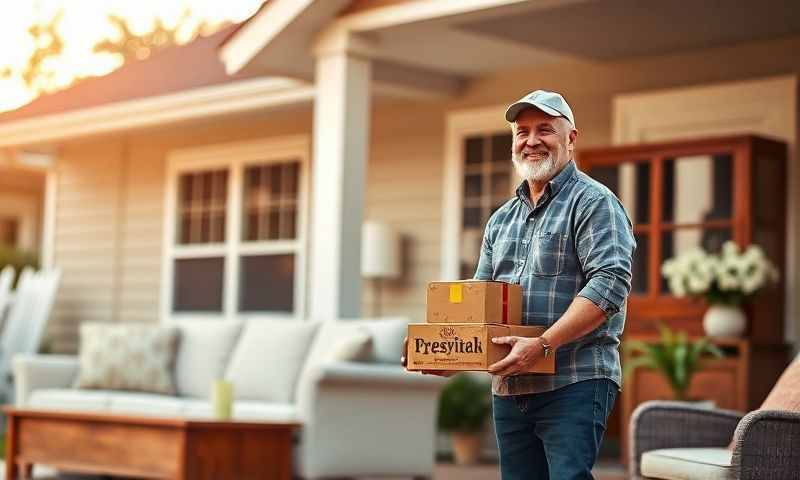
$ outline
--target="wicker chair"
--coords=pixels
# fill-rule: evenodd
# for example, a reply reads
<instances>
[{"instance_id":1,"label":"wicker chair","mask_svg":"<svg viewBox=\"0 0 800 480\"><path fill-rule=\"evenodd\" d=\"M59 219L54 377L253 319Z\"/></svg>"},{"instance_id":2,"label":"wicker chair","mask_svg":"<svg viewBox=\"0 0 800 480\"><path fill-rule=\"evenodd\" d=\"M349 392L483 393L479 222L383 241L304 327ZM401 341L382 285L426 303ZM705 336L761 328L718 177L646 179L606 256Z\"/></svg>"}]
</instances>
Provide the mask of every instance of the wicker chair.
<instances>
[{"instance_id":1,"label":"wicker chair","mask_svg":"<svg viewBox=\"0 0 800 480\"><path fill-rule=\"evenodd\" d=\"M775 480L800 478L800 413L772 410L758 410L745 414L733 411L706 408L682 402L652 401L643 403L634 411L630 425L629 471L633 479L649 478L694 480L739 479L745 480L766 479ZM737 438L731 451L727 447L732 437Z\"/></svg>"}]
</instances>

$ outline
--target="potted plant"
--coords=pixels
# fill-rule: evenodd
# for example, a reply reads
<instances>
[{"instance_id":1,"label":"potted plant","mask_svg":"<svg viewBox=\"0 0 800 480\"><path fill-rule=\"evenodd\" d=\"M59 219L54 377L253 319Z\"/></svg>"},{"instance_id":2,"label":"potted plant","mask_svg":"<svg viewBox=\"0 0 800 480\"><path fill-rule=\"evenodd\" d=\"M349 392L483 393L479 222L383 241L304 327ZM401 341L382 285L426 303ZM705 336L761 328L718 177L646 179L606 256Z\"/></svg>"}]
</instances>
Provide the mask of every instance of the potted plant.
<instances>
[{"instance_id":1,"label":"potted plant","mask_svg":"<svg viewBox=\"0 0 800 480\"><path fill-rule=\"evenodd\" d=\"M439 404L438 419L439 430L450 433L455 461L459 464L474 464L479 459L484 427L491 412L491 394L489 382L478 380L473 374L462 373L452 377L442 391Z\"/></svg>"},{"instance_id":2,"label":"potted plant","mask_svg":"<svg viewBox=\"0 0 800 480\"><path fill-rule=\"evenodd\" d=\"M662 272L672 293L678 297L705 298L709 306L703 318L704 331L710 337L740 336L746 328L746 318L741 308L742 304L757 294L770 283L777 282L779 276L777 268L766 257L762 249L754 244L742 252L734 241L727 241L723 246L720 255L710 254L700 248L692 249L663 263Z\"/></svg>"},{"instance_id":3,"label":"potted plant","mask_svg":"<svg viewBox=\"0 0 800 480\"><path fill-rule=\"evenodd\" d=\"M630 375L635 369L643 366L653 369L662 373L672 389L675 400L691 400L687 396L693 375L703 366L703 362L710 356L719 358L723 356L723 352L707 338L690 340L685 331L674 332L664 325L659 323L660 339L656 342L651 342L640 340L627 340L624 344L626 356L624 366L626 376Z\"/></svg>"}]
</instances>

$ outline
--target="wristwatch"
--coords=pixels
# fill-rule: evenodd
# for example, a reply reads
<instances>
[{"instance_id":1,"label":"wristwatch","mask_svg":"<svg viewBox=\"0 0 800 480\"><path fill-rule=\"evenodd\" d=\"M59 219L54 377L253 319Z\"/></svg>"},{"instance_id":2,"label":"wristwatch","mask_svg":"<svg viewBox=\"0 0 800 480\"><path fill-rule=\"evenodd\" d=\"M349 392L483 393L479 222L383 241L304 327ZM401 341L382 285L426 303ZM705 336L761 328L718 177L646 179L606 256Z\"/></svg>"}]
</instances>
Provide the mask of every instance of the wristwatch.
<instances>
[{"instance_id":1,"label":"wristwatch","mask_svg":"<svg viewBox=\"0 0 800 480\"><path fill-rule=\"evenodd\" d=\"M543 356L544 358L548 358L551 354L552 353L552 349L549 341L543 335L539 337L540 343L543 349Z\"/></svg>"}]
</instances>

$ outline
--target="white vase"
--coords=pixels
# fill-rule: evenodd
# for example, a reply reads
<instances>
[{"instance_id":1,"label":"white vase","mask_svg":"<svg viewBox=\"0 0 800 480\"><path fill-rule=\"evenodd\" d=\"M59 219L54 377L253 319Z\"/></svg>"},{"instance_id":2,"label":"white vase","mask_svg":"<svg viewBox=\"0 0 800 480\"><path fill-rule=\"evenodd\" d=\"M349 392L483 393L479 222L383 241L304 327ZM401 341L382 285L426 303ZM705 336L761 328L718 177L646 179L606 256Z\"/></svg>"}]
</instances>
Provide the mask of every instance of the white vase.
<instances>
[{"instance_id":1,"label":"white vase","mask_svg":"<svg viewBox=\"0 0 800 480\"><path fill-rule=\"evenodd\" d=\"M740 307L718 304L712 304L705 313L703 319L703 327L706 334L711 337L739 337L744 333L746 326L746 318L744 313Z\"/></svg>"}]
</instances>

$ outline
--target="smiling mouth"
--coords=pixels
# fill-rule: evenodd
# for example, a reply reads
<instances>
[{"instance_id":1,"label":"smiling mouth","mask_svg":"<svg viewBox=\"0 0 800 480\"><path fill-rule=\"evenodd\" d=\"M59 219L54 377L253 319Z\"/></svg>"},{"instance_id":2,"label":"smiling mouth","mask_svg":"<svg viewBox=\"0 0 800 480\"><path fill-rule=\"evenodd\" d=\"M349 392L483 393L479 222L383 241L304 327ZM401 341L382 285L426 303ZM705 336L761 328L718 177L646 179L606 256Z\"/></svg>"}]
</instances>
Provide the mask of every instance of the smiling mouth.
<instances>
[{"instance_id":1,"label":"smiling mouth","mask_svg":"<svg viewBox=\"0 0 800 480\"><path fill-rule=\"evenodd\" d=\"M549 155L545 152L534 152L536 153L523 154L524 159L539 160L546 158Z\"/></svg>"}]
</instances>

